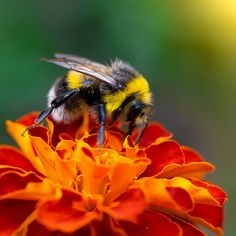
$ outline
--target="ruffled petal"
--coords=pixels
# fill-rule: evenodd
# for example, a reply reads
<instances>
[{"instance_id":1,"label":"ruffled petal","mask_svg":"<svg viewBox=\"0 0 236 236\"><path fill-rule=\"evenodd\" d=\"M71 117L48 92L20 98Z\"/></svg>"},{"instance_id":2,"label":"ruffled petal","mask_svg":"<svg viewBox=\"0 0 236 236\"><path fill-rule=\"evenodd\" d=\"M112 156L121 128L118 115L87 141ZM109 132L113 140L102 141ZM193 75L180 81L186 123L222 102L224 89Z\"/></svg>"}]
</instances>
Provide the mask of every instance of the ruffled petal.
<instances>
[{"instance_id":1,"label":"ruffled petal","mask_svg":"<svg viewBox=\"0 0 236 236\"><path fill-rule=\"evenodd\" d=\"M182 236L182 230L180 226L165 215L160 213L156 211L148 210L146 210L146 212L138 217L138 221L136 224L125 221L120 222L120 224L128 236L144 236L142 235L149 236L159 235L178 236Z\"/></svg>"},{"instance_id":2,"label":"ruffled petal","mask_svg":"<svg viewBox=\"0 0 236 236\"><path fill-rule=\"evenodd\" d=\"M215 168L211 163L205 162L201 161L203 162L192 162L185 164L181 164L171 163L163 168L155 177L162 178L172 178L176 176L182 177L186 178L193 177L201 179L206 175L206 173L212 172Z\"/></svg>"},{"instance_id":3,"label":"ruffled petal","mask_svg":"<svg viewBox=\"0 0 236 236\"><path fill-rule=\"evenodd\" d=\"M228 200L227 197L226 193L219 187L208 182L197 179L191 178L189 180L195 185L199 187L201 187L208 190L209 193L218 201L221 206Z\"/></svg>"},{"instance_id":4,"label":"ruffled petal","mask_svg":"<svg viewBox=\"0 0 236 236\"><path fill-rule=\"evenodd\" d=\"M206 189L202 187L197 186L191 183L191 181L180 177L176 177L172 179L157 179L145 178L141 180L137 181L138 186L146 193L147 200L150 206L155 209L160 211L165 212L178 216L182 218L187 219L191 222L199 223L221 235L222 231L223 209L218 200Z\"/></svg>"},{"instance_id":5,"label":"ruffled petal","mask_svg":"<svg viewBox=\"0 0 236 236\"><path fill-rule=\"evenodd\" d=\"M126 191L128 187L146 168L150 163L150 160L146 158L141 158L134 160L133 160L123 157L120 156L117 162L115 163L113 168L112 168L110 180L109 190L105 198L105 201L108 202L119 196L122 193Z\"/></svg>"},{"instance_id":6,"label":"ruffled petal","mask_svg":"<svg viewBox=\"0 0 236 236\"><path fill-rule=\"evenodd\" d=\"M1 173L0 180L0 187L1 185L0 192L0 198L1 200L2 196L13 192L26 187L26 185L30 182L41 182L41 179L38 177L33 173L21 174L17 172L9 171L2 174Z\"/></svg>"},{"instance_id":7,"label":"ruffled petal","mask_svg":"<svg viewBox=\"0 0 236 236\"><path fill-rule=\"evenodd\" d=\"M152 144L161 140L165 140L170 138L174 135L168 131L159 123L151 123L146 130L138 145L140 146L138 147L144 148L142 147L147 147ZM134 136L134 140L135 140L137 136L137 132L135 132Z\"/></svg>"},{"instance_id":8,"label":"ruffled petal","mask_svg":"<svg viewBox=\"0 0 236 236\"><path fill-rule=\"evenodd\" d=\"M199 162L203 161L203 157L198 152L192 148L184 146L181 146L181 148L184 154L184 157L185 161L184 161L186 164L190 162Z\"/></svg>"},{"instance_id":9,"label":"ruffled petal","mask_svg":"<svg viewBox=\"0 0 236 236\"><path fill-rule=\"evenodd\" d=\"M7 199L3 200L0 200L0 229L1 235L12 235L12 234L27 218L35 209L36 202L34 201L19 200L13 199Z\"/></svg>"},{"instance_id":10,"label":"ruffled petal","mask_svg":"<svg viewBox=\"0 0 236 236\"><path fill-rule=\"evenodd\" d=\"M165 141L159 144L153 145L146 149L146 153L148 158L151 160L151 164L150 164L142 175L143 176L154 176L158 174L163 168L171 164L183 164L184 162L184 156L181 149L180 145L177 142L173 141Z\"/></svg>"},{"instance_id":11,"label":"ruffled petal","mask_svg":"<svg viewBox=\"0 0 236 236\"><path fill-rule=\"evenodd\" d=\"M34 122L39 114L40 113L36 111L32 111L34 112L31 112L27 114L22 116L16 120L16 122L25 126L25 127L32 126L30 125L34 124Z\"/></svg>"},{"instance_id":12,"label":"ruffled petal","mask_svg":"<svg viewBox=\"0 0 236 236\"><path fill-rule=\"evenodd\" d=\"M143 213L146 207L146 202L144 193L139 189L130 189L124 193L110 204L109 207L103 207L103 211L106 212L115 219L122 220L124 220L136 222L137 218L137 216Z\"/></svg>"},{"instance_id":13,"label":"ruffled petal","mask_svg":"<svg viewBox=\"0 0 236 236\"><path fill-rule=\"evenodd\" d=\"M171 217L171 219L172 221L177 223L181 228L183 233L182 235L185 236L208 236L200 230L195 226L189 222L186 221L176 217Z\"/></svg>"},{"instance_id":14,"label":"ruffled petal","mask_svg":"<svg viewBox=\"0 0 236 236\"><path fill-rule=\"evenodd\" d=\"M77 137L81 135L82 132L84 132L84 124L86 124L86 122L82 117L75 122L70 124L59 123L53 122L51 118L49 117L50 118L46 119L48 125L50 138L50 144L54 147L56 147L58 143L62 139L60 139L64 134L71 139L74 139L76 135Z\"/></svg>"},{"instance_id":15,"label":"ruffled petal","mask_svg":"<svg viewBox=\"0 0 236 236\"><path fill-rule=\"evenodd\" d=\"M84 199L81 194L76 193L69 190L64 189L62 197L58 199L46 201L42 203L38 206L38 221L52 231L59 230L66 233L71 233L76 231L89 224L93 220L99 217L99 212L95 208L90 210Z\"/></svg>"},{"instance_id":16,"label":"ruffled petal","mask_svg":"<svg viewBox=\"0 0 236 236\"><path fill-rule=\"evenodd\" d=\"M112 166L108 166L103 164L96 163L96 162L92 153L86 148L82 148L80 155L79 168L83 176L83 191L88 194L102 194L103 196L105 189L106 191L105 187L109 181L108 178L108 174L109 172L112 168Z\"/></svg>"},{"instance_id":17,"label":"ruffled petal","mask_svg":"<svg viewBox=\"0 0 236 236\"><path fill-rule=\"evenodd\" d=\"M4 145L0 145L0 165L4 165L12 167L16 167L21 169L25 171L36 171L33 167L31 163L26 159L18 149L12 146Z\"/></svg>"},{"instance_id":18,"label":"ruffled petal","mask_svg":"<svg viewBox=\"0 0 236 236\"><path fill-rule=\"evenodd\" d=\"M223 235L223 218L224 214L223 209L222 207L218 206L203 204L195 204L194 208L190 213L189 211L190 217L189 217L193 222L201 224L213 231L217 233L219 235Z\"/></svg>"},{"instance_id":19,"label":"ruffled petal","mask_svg":"<svg viewBox=\"0 0 236 236\"><path fill-rule=\"evenodd\" d=\"M118 224L118 223L106 214L104 214L101 220L95 220L90 224L91 228L91 234L87 234L86 236L88 235L95 236L128 236L125 232Z\"/></svg>"},{"instance_id":20,"label":"ruffled petal","mask_svg":"<svg viewBox=\"0 0 236 236\"><path fill-rule=\"evenodd\" d=\"M8 132L13 138L17 143L28 161L32 164L35 169L42 174L45 175L45 171L40 160L37 156L33 148L31 143L30 138L27 132L26 132L24 138L22 135L23 132L27 126L26 126L23 124L15 122L9 121L6 122Z\"/></svg>"},{"instance_id":21,"label":"ruffled petal","mask_svg":"<svg viewBox=\"0 0 236 236\"><path fill-rule=\"evenodd\" d=\"M76 166L75 162L72 160L62 160L58 155L41 137L30 135L30 139L33 146L45 170L46 176L56 182L67 185L70 185L76 174L77 173Z\"/></svg>"}]
</instances>

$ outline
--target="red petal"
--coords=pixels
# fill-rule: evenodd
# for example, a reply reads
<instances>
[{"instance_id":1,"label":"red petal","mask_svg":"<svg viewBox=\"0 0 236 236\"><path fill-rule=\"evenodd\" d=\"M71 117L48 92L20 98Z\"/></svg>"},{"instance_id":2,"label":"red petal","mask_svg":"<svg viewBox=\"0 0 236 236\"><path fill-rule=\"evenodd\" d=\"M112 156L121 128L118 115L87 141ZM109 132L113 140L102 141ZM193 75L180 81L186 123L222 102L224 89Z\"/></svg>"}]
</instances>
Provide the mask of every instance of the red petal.
<instances>
[{"instance_id":1,"label":"red petal","mask_svg":"<svg viewBox=\"0 0 236 236\"><path fill-rule=\"evenodd\" d=\"M142 175L143 176L153 176L157 174L166 166L173 163L182 164L183 164L184 160L184 157L179 144L177 142L173 141L166 141L159 144L153 145L146 149L146 153L148 158L151 159L152 163L150 164Z\"/></svg>"},{"instance_id":2,"label":"red petal","mask_svg":"<svg viewBox=\"0 0 236 236\"><path fill-rule=\"evenodd\" d=\"M45 141L47 143L49 143L49 140L48 129L40 126L38 126L34 128L29 131L29 134L34 137L39 137Z\"/></svg>"},{"instance_id":3,"label":"red petal","mask_svg":"<svg viewBox=\"0 0 236 236\"><path fill-rule=\"evenodd\" d=\"M31 182L41 182L41 180L33 173L24 174L20 174L15 172L8 172L6 173L1 175L0 178L0 195L6 194L17 190L25 188L28 183Z\"/></svg>"},{"instance_id":4,"label":"red petal","mask_svg":"<svg viewBox=\"0 0 236 236\"><path fill-rule=\"evenodd\" d=\"M118 198L114 201L115 207L110 207L107 211L113 218L121 220L128 220L135 221L137 216L141 214L145 210L146 204L144 193L141 190L137 189L131 189L124 193Z\"/></svg>"},{"instance_id":5,"label":"red petal","mask_svg":"<svg viewBox=\"0 0 236 236\"><path fill-rule=\"evenodd\" d=\"M161 124L157 123L151 123L148 127L144 134L139 143L139 147L146 147L150 145L156 141L157 139L161 138L165 138L167 139L172 137L172 134L164 128ZM134 136L134 140L136 139L137 133Z\"/></svg>"},{"instance_id":6,"label":"red petal","mask_svg":"<svg viewBox=\"0 0 236 236\"><path fill-rule=\"evenodd\" d=\"M93 148L97 147L97 141L98 139L97 134L93 134L91 135L87 136L89 137L84 138L84 142L88 144L89 144L89 146Z\"/></svg>"},{"instance_id":7,"label":"red petal","mask_svg":"<svg viewBox=\"0 0 236 236\"><path fill-rule=\"evenodd\" d=\"M193 207L193 203L191 198L187 191L186 192L183 188L177 187L166 187L167 190L173 199L176 201L183 211L185 211L192 208Z\"/></svg>"},{"instance_id":8,"label":"red petal","mask_svg":"<svg viewBox=\"0 0 236 236\"><path fill-rule=\"evenodd\" d=\"M18 149L12 146L2 145L0 147L0 165L4 165L21 168L22 169L26 171L35 171L35 170L32 165L21 153Z\"/></svg>"},{"instance_id":9,"label":"red petal","mask_svg":"<svg viewBox=\"0 0 236 236\"><path fill-rule=\"evenodd\" d=\"M76 134L76 133L81 125L83 121L83 119L82 117L75 122L70 124L58 123L54 122L51 118L47 119L49 120L51 126L48 127L51 127L50 131L52 136L51 138L51 142L54 147L56 147L57 144L60 140L60 135L65 134L66 134L68 138L68 136L72 137L73 140Z\"/></svg>"},{"instance_id":10,"label":"red petal","mask_svg":"<svg viewBox=\"0 0 236 236\"><path fill-rule=\"evenodd\" d=\"M195 204L194 210L190 212L190 215L196 217L201 218L200 220L202 219L213 226L215 229L212 230L218 229L223 227L223 209L222 207L214 206L203 204ZM207 226L209 226L208 224Z\"/></svg>"},{"instance_id":11,"label":"red petal","mask_svg":"<svg viewBox=\"0 0 236 236\"><path fill-rule=\"evenodd\" d=\"M183 233L183 236L207 236L206 234L201 231L192 224L183 220L182 220L179 218L175 218L171 217L172 221L176 222L182 229Z\"/></svg>"},{"instance_id":12,"label":"red petal","mask_svg":"<svg viewBox=\"0 0 236 236\"><path fill-rule=\"evenodd\" d=\"M184 146L181 147L184 154L185 159L185 163L194 162L204 161L203 160L203 159L201 155L195 150L191 148Z\"/></svg>"},{"instance_id":13,"label":"red petal","mask_svg":"<svg viewBox=\"0 0 236 236\"><path fill-rule=\"evenodd\" d=\"M0 234L3 235L12 235L12 234L24 221L34 210L35 206L35 202L31 201L17 200L9 199L5 199L7 200L1 200L0 203Z\"/></svg>"},{"instance_id":14,"label":"red petal","mask_svg":"<svg viewBox=\"0 0 236 236\"><path fill-rule=\"evenodd\" d=\"M155 211L147 210L146 212L138 217L138 223L136 224L124 221L120 222L122 227L129 236L152 236L156 235L156 236L160 235L173 236L178 236L182 235L180 227L176 223L172 221L166 216L160 213Z\"/></svg>"},{"instance_id":15,"label":"red petal","mask_svg":"<svg viewBox=\"0 0 236 236\"><path fill-rule=\"evenodd\" d=\"M96 220L91 223L91 227L93 234L90 235L103 236L127 236L127 235L123 230L123 229L118 226L117 225L115 221L110 217L108 215L104 214L102 220L98 221ZM85 236L89 235L91 234L88 234Z\"/></svg>"},{"instance_id":16,"label":"red petal","mask_svg":"<svg viewBox=\"0 0 236 236\"><path fill-rule=\"evenodd\" d=\"M219 187L208 182L203 181L196 179L190 178L189 180L195 185L201 187L202 187L208 190L209 193L218 201L220 205L224 205L222 204L227 200L227 196L225 192Z\"/></svg>"},{"instance_id":17,"label":"red petal","mask_svg":"<svg viewBox=\"0 0 236 236\"><path fill-rule=\"evenodd\" d=\"M27 114L23 116L22 116L17 120L15 121L18 123L22 124L27 127L32 125L33 123L34 125L34 122L39 114L39 112L32 112Z\"/></svg>"},{"instance_id":18,"label":"red petal","mask_svg":"<svg viewBox=\"0 0 236 236\"><path fill-rule=\"evenodd\" d=\"M49 230L35 221L34 221L28 226L27 235L28 236L51 236L53 235L52 231Z\"/></svg>"},{"instance_id":19,"label":"red petal","mask_svg":"<svg viewBox=\"0 0 236 236\"><path fill-rule=\"evenodd\" d=\"M95 211L88 211L86 204L82 196L74 192L67 190L63 190L63 195L60 199L56 200L50 200L42 203L38 210L38 218L39 222L46 226L49 230L59 230L66 233L71 233L78 230L87 225L99 214Z\"/></svg>"}]
</instances>

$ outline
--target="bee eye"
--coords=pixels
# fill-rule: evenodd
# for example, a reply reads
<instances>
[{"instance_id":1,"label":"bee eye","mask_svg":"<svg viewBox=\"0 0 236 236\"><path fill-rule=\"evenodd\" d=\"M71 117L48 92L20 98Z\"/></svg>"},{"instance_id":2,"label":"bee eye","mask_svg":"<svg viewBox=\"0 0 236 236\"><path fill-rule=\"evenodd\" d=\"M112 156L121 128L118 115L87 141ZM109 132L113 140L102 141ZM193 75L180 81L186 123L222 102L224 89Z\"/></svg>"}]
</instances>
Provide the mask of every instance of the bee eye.
<instances>
[{"instance_id":1,"label":"bee eye","mask_svg":"<svg viewBox=\"0 0 236 236\"><path fill-rule=\"evenodd\" d=\"M117 87L119 88L117 89L122 89L124 87L120 84L119 83Z\"/></svg>"},{"instance_id":2,"label":"bee eye","mask_svg":"<svg viewBox=\"0 0 236 236\"><path fill-rule=\"evenodd\" d=\"M140 114L141 110L142 112L143 104L139 101L134 101L127 114L127 121L132 121L136 119Z\"/></svg>"}]
</instances>

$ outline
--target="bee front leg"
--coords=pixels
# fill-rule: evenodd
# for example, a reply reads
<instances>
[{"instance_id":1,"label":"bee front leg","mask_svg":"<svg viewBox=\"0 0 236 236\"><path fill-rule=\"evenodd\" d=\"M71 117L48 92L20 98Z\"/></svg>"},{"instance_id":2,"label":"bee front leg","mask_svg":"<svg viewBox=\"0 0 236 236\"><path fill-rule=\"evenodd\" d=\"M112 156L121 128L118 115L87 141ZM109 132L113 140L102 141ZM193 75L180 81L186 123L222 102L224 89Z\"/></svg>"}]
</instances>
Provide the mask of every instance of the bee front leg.
<instances>
[{"instance_id":1,"label":"bee front leg","mask_svg":"<svg viewBox=\"0 0 236 236\"><path fill-rule=\"evenodd\" d=\"M98 116L100 125L100 128L98 134L98 147L101 148L103 144L104 140L105 131L106 119L106 112L105 105L101 103L102 104L99 104Z\"/></svg>"},{"instance_id":2,"label":"bee front leg","mask_svg":"<svg viewBox=\"0 0 236 236\"><path fill-rule=\"evenodd\" d=\"M25 129L21 135L24 136L25 132L35 127L43 122L52 112L55 108L57 108L67 101L70 97L80 91L77 89L75 90L73 90L69 91L62 95L57 97L51 102L51 106L46 109L42 111L36 119L33 125L30 126Z\"/></svg>"}]
</instances>

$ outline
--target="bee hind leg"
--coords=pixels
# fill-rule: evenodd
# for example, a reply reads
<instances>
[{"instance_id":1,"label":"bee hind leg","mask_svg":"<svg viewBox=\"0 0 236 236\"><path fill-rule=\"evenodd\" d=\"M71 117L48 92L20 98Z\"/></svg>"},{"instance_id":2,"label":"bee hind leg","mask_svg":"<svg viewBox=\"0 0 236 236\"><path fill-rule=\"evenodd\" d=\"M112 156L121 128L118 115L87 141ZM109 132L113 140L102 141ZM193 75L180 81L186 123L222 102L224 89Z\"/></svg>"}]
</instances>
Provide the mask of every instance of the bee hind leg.
<instances>
[{"instance_id":1,"label":"bee hind leg","mask_svg":"<svg viewBox=\"0 0 236 236\"><path fill-rule=\"evenodd\" d=\"M73 95L80 91L77 89L75 90L71 90L62 95L57 97L51 102L51 106L41 112L34 122L34 124L26 128L21 135L24 136L25 132L28 131L33 128L40 124L51 114L54 109L58 107L64 103Z\"/></svg>"}]
</instances>

